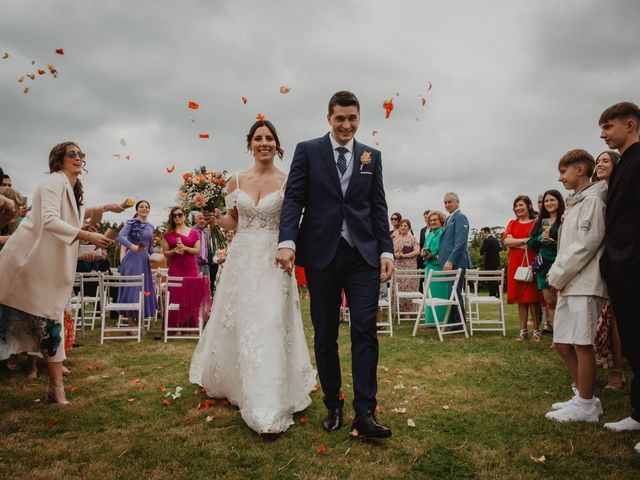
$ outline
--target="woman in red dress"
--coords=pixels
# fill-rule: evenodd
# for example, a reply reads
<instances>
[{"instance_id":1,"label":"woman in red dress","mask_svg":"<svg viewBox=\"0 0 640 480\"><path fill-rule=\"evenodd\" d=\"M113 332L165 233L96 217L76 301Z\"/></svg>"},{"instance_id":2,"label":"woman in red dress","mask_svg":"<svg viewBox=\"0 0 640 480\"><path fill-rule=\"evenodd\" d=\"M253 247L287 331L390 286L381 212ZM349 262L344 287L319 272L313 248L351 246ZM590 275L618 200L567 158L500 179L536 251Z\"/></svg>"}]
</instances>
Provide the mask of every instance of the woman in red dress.
<instances>
[{"instance_id":1,"label":"woman in red dress","mask_svg":"<svg viewBox=\"0 0 640 480\"><path fill-rule=\"evenodd\" d=\"M539 304L540 304L541 295L536 282L527 282L515 280L515 271L522 265L531 265L536 253L526 248L530 232L534 224L535 213L529 196L517 196L513 203L513 210L517 218L510 221L504 233L504 244L509 247L508 262L508 269L507 302L511 304L518 304L520 331L517 341L522 341L528 339L528 314L530 313L534 328L533 337L534 341L540 341L542 333L539 327L541 313Z\"/></svg>"}]
</instances>

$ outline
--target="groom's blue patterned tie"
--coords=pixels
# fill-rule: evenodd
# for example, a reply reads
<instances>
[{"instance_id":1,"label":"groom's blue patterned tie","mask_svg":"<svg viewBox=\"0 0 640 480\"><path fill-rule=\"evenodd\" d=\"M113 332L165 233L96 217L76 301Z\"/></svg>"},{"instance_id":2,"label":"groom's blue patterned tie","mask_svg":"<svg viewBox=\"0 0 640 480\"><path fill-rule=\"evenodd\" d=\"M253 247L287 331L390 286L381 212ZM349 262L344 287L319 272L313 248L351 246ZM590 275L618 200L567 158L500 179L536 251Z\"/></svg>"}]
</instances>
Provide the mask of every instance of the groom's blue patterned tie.
<instances>
[{"instance_id":1,"label":"groom's blue patterned tie","mask_svg":"<svg viewBox=\"0 0 640 480\"><path fill-rule=\"evenodd\" d=\"M345 173L347 168L347 163L346 158L344 154L350 151L346 148L341 146L336 148L339 154L337 160L337 166L342 177Z\"/></svg>"}]
</instances>

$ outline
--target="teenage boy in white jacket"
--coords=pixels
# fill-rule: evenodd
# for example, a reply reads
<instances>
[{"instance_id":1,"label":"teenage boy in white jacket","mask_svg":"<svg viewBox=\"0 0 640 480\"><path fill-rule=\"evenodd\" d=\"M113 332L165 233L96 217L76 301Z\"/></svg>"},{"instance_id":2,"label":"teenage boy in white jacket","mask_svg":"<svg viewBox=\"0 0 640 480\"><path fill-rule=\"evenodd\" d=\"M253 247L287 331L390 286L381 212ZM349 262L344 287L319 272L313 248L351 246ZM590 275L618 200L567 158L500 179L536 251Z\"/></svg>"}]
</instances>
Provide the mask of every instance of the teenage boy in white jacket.
<instances>
[{"instance_id":1,"label":"teenage boy in white jacket","mask_svg":"<svg viewBox=\"0 0 640 480\"><path fill-rule=\"evenodd\" d=\"M605 204L607 189L605 182L589 183L595 166L594 158L586 150L576 149L568 151L560 160L558 167L560 175L559 180L565 188L574 192L566 201L567 207L560 233L557 257L548 274L548 283L559 291L554 322L554 343L575 385L573 398L567 401L554 403L551 411L546 414L546 418L557 421L582 421L597 422L603 413L601 401L593 395L596 375L596 363L593 345L596 335L597 318L603 301L607 296L606 287L600 275L599 260L602 255L605 226Z\"/></svg>"}]
</instances>

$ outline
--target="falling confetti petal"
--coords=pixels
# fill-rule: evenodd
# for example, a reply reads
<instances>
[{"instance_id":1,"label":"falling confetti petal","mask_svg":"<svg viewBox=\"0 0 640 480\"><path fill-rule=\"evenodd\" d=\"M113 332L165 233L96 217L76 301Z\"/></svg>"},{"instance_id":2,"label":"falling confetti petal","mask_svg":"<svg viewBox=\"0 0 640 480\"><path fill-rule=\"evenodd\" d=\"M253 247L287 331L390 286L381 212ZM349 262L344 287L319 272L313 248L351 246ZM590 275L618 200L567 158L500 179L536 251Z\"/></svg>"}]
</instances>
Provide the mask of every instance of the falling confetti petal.
<instances>
[{"instance_id":1,"label":"falling confetti petal","mask_svg":"<svg viewBox=\"0 0 640 480\"><path fill-rule=\"evenodd\" d=\"M47 67L54 78L57 78L58 74L58 72L54 66L55 65L49 64L48 63Z\"/></svg>"},{"instance_id":2,"label":"falling confetti petal","mask_svg":"<svg viewBox=\"0 0 640 480\"><path fill-rule=\"evenodd\" d=\"M413 419L409 419L407 420L407 424L410 428L411 427L415 428L416 426L416 425Z\"/></svg>"},{"instance_id":3,"label":"falling confetti petal","mask_svg":"<svg viewBox=\"0 0 640 480\"><path fill-rule=\"evenodd\" d=\"M383 107L385 110L385 118L389 119L392 110L394 109L393 100L394 99L390 99L383 102Z\"/></svg>"},{"instance_id":4,"label":"falling confetti petal","mask_svg":"<svg viewBox=\"0 0 640 480\"><path fill-rule=\"evenodd\" d=\"M321 444L316 447L315 448L316 452L321 454L325 452L326 450L326 448L324 444Z\"/></svg>"},{"instance_id":5,"label":"falling confetti petal","mask_svg":"<svg viewBox=\"0 0 640 480\"><path fill-rule=\"evenodd\" d=\"M127 155L125 156L126 160L131 160L131 159L130 155Z\"/></svg>"},{"instance_id":6,"label":"falling confetti petal","mask_svg":"<svg viewBox=\"0 0 640 480\"><path fill-rule=\"evenodd\" d=\"M535 463L543 463L546 461L546 457L543 455L539 457L537 457L531 456L530 459Z\"/></svg>"},{"instance_id":7,"label":"falling confetti petal","mask_svg":"<svg viewBox=\"0 0 640 480\"><path fill-rule=\"evenodd\" d=\"M204 139L209 139L210 137L210 135L208 134L201 134L203 133L199 134L199 138Z\"/></svg>"},{"instance_id":8,"label":"falling confetti petal","mask_svg":"<svg viewBox=\"0 0 640 480\"><path fill-rule=\"evenodd\" d=\"M395 94L398 98L400 96L399 92L396 92Z\"/></svg>"},{"instance_id":9,"label":"falling confetti petal","mask_svg":"<svg viewBox=\"0 0 640 480\"><path fill-rule=\"evenodd\" d=\"M259 113L258 114L256 117L257 120L259 121L263 121L265 120L265 116L263 114Z\"/></svg>"},{"instance_id":10,"label":"falling confetti petal","mask_svg":"<svg viewBox=\"0 0 640 480\"><path fill-rule=\"evenodd\" d=\"M190 119L192 123L196 123L196 121L194 117L192 116L191 115Z\"/></svg>"},{"instance_id":11,"label":"falling confetti petal","mask_svg":"<svg viewBox=\"0 0 640 480\"><path fill-rule=\"evenodd\" d=\"M47 422L47 427L49 427L50 428L55 426L60 420L60 419L56 417Z\"/></svg>"},{"instance_id":12,"label":"falling confetti petal","mask_svg":"<svg viewBox=\"0 0 640 480\"><path fill-rule=\"evenodd\" d=\"M59 55L64 55L65 53L63 48L59 48L55 50L55 53Z\"/></svg>"},{"instance_id":13,"label":"falling confetti petal","mask_svg":"<svg viewBox=\"0 0 640 480\"><path fill-rule=\"evenodd\" d=\"M27 74L26 76L32 80L35 80L35 75L33 74Z\"/></svg>"},{"instance_id":14,"label":"falling confetti petal","mask_svg":"<svg viewBox=\"0 0 640 480\"><path fill-rule=\"evenodd\" d=\"M247 104L247 99L248 101L247 97L242 96L244 97L242 97L242 102L243 104Z\"/></svg>"},{"instance_id":15,"label":"falling confetti petal","mask_svg":"<svg viewBox=\"0 0 640 480\"><path fill-rule=\"evenodd\" d=\"M121 155L117 153L114 153L112 154L115 158L120 159L121 159Z\"/></svg>"},{"instance_id":16,"label":"falling confetti petal","mask_svg":"<svg viewBox=\"0 0 640 480\"><path fill-rule=\"evenodd\" d=\"M23 91L24 94L27 94L28 93L30 89L29 87L25 87Z\"/></svg>"},{"instance_id":17,"label":"falling confetti petal","mask_svg":"<svg viewBox=\"0 0 640 480\"><path fill-rule=\"evenodd\" d=\"M40 75L44 75L46 72L46 71L42 69L38 69L37 73Z\"/></svg>"},{"instance_id":18,"label":"falling confetti petal","mask_svg":"<svg viewBox=\"0 0 640 480\"><path fill-rule=\"evenodd\" d=\"M4 55L3 53L2 59L8 59L10 56L8 52L4 52Z\"/></svg>"},{"instance_id":19,"label":"falling confetti petal","mask_svg":"<svg viewBox=\"0 0 640 480\"><path fill-rule=\"evenodd\" d=\"M280 88L280 93L283 94L287 94L289 93L291 89L290 87L282 86Z\"/></svg>"},{"instance_id":20,"label":"falling confetti petal","mask_svg":"<svg viewBox=\"0 0 640 480\"><path fill-rule=\"evenodd\" d=\"M121 145L126 146L127 146L127 142L125 138L121 138L119 141Z\"/></svg>"},{"instance_id":21,"label":"falling confetti petal","mask_svg":"<svg viewBox=\"0 0 640 480\"><path fill-rule=\"evenodd\" d=\"M421 105L424 107L425 106L427 102L426 98L422 98L421 101Z\"/></svg>"},{"instance_id":22,"label":"falling confetti petal","mask_svg":"<svg viewBox=\"0 0 640 480\"><path fill-rule=\"evenodd\" d=\"M188 108L194 110L195 110L199 109L199 105L198 103L193 101L189 101L188 104Z\"/></svg>"},{"instance_id":23,"label":"falling confetti petal","mask_svg":"<svg viewBox=\"0 0 640 480\"><path fill-rule=\"evenodd\" d=\"M378 133L378 131L377 130L373 130L372 132L372 136L376 136ZM389 369L385 370L385 371L389 371L387 370Z\"/></svg>"},{"instance_id":24,"label":"falling confetti petal","mask_svg":"<svg viewBox=\"0 0 640 480\"><path fill-rule=\"evenodd\" d=\"M34 60L32 60L31 65L35 65L36 61Z\"/></svg>"},{"instance_id":25,"label":"falling confetti petal","mask_svg":"<svg viewBox=\"0 0 640 480\"><path fill-rule=\"evenodd\" d=\"M432 88L432 84L430 81L428 82L427 91L430 91Z\"/></svg>"},{"instance_id":26,"label":"falling confetti petal","mask_svg":"<svg viewBox=\"0 0 640 480\"><path fill-rule=\"evenodd\" d=\"M23 76L22 76L18 79L18 83L22 83L23 82L25 77Z\"/></svg>"}]
</instances>

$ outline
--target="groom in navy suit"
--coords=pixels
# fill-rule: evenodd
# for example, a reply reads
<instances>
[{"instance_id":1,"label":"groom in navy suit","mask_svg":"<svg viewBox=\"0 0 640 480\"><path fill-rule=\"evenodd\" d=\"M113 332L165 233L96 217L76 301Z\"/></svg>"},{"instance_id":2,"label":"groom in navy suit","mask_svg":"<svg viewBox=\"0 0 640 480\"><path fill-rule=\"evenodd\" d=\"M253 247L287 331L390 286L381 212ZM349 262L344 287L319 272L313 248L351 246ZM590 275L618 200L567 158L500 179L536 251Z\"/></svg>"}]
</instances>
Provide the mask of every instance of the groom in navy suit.
<instances>
[{"instance_id":1,"label":"groom in navy suit","mask_svg":"<svg viewBox=\"0 0 640 480\"><path fill-rule=\"evenodd\" d=\"M281 214L277 264L290 274L296 264L304 267L311 297L311 315L315 333L314 342L316 362L328 413L322 425L329 433L338 430L343 423L343 401L340 394L341 376L338 349L338 333L341 293L344 289L349 306L351 319L351 343L355 417L351 433L370 438L388 438L392 432L378 423L375 416L377 384L378 341L376 331L376 317L380 282L388 282L393 274L393 246L388 232L387 211L382 175L381 154L378 150L359 143L354 138L360 119L360 105L354 93L343 91L335 93L329 103L327 118L332 131L323 137L299 143L296 148L289 175Z\"/></svg>"}]
</instances>

